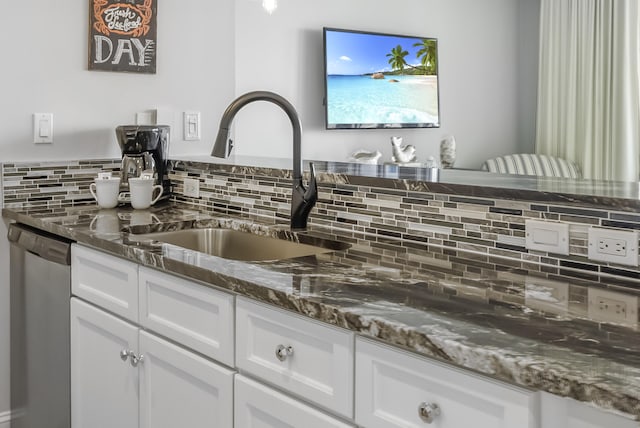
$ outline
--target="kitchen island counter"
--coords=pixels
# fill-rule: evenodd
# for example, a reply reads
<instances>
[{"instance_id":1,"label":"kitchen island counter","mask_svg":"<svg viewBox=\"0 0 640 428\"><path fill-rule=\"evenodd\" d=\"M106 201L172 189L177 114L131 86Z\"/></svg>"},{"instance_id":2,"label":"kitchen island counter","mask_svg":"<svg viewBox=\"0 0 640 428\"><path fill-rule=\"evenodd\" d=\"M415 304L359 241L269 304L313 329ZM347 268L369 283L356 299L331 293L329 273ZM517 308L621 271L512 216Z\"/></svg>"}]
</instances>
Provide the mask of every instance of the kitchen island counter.
<instances>
[{"instance_id":1,"label":"kitchen island counter","mask_svg":"<svg viewBox=\"0 0 640 428\"><path fill-rule=\"evenodd\" d=\"M518 268L490 271L478 268L478 260L473 252L433 250L408 258L413 261L401 269L384 262L397 258L393 251L406 252L406 248L396 248L387 241L383 251L374 254L340 231L322 227L313 227L305 234L305 241L328 239L351 243L350 249L286 260L251 262L229 260L138 237L130 232L142 233L197 227L223 227L297 241L301 235L287 231L286 225L201 210L191 205L168 202L144 211L127 209L101 210L94 206L67 207L51 211L3 209L4 217L160 270L185 277L308 316L419 354L431 357L514 384L594 404L599 407L640 417L640 334L638 330L638 291L620 288L614 291L635 303L632 317L621 323L607 323L595 316L589 306L590 297L603 288L584 282L545 278Z\"/></svg>"}]
</instances>

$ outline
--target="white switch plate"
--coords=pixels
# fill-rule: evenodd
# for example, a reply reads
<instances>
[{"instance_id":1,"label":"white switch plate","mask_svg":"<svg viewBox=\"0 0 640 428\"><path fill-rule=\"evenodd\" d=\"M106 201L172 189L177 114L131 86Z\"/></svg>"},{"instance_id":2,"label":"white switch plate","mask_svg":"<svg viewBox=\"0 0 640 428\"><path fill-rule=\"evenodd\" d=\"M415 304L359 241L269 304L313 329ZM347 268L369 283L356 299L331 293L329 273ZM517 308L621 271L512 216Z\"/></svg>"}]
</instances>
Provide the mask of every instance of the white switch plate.
<instances>
[{"instance_id":1,"label":"white switch plate","mask_svg":"<svg viewBox=\"0 0 640 428\"><path fill-rule=\"evenodd\" d=\"M200 197L199 186L199 180L192 178L185 178L183 186L184 186L183 195L189 197L198 198Z\"/></svg>"},{"instance_id":2,"label":"white switch plate","mask_svg":"<svg viewBox=\"0 0 640 428\"><path fill-rule=\"evenodd\" d=\"M33 142L37 144L44 144L53 143L53 113L34 113L33 118Z\"/></svg>"},{"instance_id":3,"label":"white switch plate","mask_svg":"<svg viewBox=\"0 0 640 428\"><path fill-rule=\"evenodd\" d=\"M557 222L534 220L525 220L525 226L526 248L551 253L569 255L569 225L565 223Z\"/></svg>"},{"instance_id":4,"label":"white switch plate","mask_svg":"<svg viewBox=\"0 0 640 428\"><path fill-rule=\"evenodd\" d=\"M592 260L603 261L632 266L638 266L638 232L634 230L620 230L594 227L590 227L588 233L588 258Z\"/></svg>"},{"instance_id":5,"label":"white switch plate","mask_svg":"<svg viewBox=\"0 0 640 428\"><path fill-rule=\"evenodd\" d=\"M184 121L183 120L184 141L193 141L201 139L200 132L200 112L190 111L186 111L183 115Z\"/></svg>"}]
</instances>

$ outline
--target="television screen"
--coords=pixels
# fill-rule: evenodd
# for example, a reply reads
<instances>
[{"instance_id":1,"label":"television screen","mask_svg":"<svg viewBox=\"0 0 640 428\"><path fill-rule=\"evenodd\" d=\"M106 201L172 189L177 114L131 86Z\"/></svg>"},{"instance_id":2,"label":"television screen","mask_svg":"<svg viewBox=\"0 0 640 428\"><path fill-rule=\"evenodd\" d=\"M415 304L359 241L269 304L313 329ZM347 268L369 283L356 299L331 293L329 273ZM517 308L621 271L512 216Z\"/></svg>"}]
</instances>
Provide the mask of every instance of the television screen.
<instances>
[{"instance_id":1,"label":"television screen","mask_svg":"<svg viewBox=\"0 0 640 428\"><path fill-rule=\"evenodd\" d=\"M430 38L394 35L328 28L323 28L324 42L326 129L398 128L427 128L440 127L438 85L438 62L437 39Z\"/></svg>"}]
</instances>

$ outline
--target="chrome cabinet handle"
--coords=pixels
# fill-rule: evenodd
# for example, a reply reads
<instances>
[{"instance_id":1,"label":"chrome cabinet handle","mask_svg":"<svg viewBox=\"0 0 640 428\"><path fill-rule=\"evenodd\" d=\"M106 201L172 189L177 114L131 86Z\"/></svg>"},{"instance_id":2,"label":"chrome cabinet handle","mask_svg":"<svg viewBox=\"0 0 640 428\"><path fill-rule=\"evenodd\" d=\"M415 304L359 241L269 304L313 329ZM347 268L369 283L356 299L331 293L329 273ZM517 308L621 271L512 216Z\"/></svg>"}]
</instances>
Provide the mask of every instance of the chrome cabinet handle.
<instances>
[{"instance_id":1,"label":"chrome cabinet handle","mask_svg":"<svg viewBox=\"0 0 640 428\"><path fill-rule=\"evenodd\" d=\"M137 355L136 354L132 352L130 355L131 359L131 364L133 367L137 367L139 365L137 364L142 364L144 361L144 356L143 354Z\"/></svg>"},{"instance_id":2,"label":"chrome cabinet handle","mask_svg":"<svg viewBox=\"0 0 640 428\"><path fill-rule=\"evenodd\" d=\"M292 347L293 346L285 346L281 344L276 347L275 353L277 358L281 361L285 361L288 357L293 355L294 351Z\"/></svg>"},{"instance_id":3,"label":"chrome cabinet handle","mask_svg":"<svg viewBox=\"0 0 640 428\"><path fill-rule=\"evenodd\" d=\"M418 409L420 418L425 422L429 424L433 422L436 417L440 415L441 411L439 406L435 403L428 403L424 402L419 405Z\"/></svg>"},{"instance_id":4,"label":"chrome cabinet handle","mask_svg":"<svg viewBox=\"0 0 640 428\"><path fill-rule=\"evenodd\" d=\"M124 361L126 361L129 357L132 366L136 367L136 366L144 361L144 356L142 355L136 355L134 351L124 349L120 351L120 358Z\"/></svg>"}]
</instances>

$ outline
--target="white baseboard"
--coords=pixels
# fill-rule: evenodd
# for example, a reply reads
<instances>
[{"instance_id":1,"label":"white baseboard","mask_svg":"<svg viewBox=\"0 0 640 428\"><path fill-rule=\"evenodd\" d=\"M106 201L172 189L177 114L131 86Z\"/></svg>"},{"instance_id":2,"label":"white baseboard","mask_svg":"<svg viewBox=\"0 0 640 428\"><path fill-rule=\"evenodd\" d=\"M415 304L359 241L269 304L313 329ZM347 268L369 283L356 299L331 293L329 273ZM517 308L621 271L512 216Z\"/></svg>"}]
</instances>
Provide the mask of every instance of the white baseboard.
<instances>
[{"instance_id":1,"label":"white baseboard","mask_svg":"<svg viewBox=\"0 0 640 428\"><path fill-rule=\"evenodd\" d=\"M1 413L0 414L0 428L9 428L12 417L12 412L10 411L6 411Z\"/></svg>"}]
</instances>

